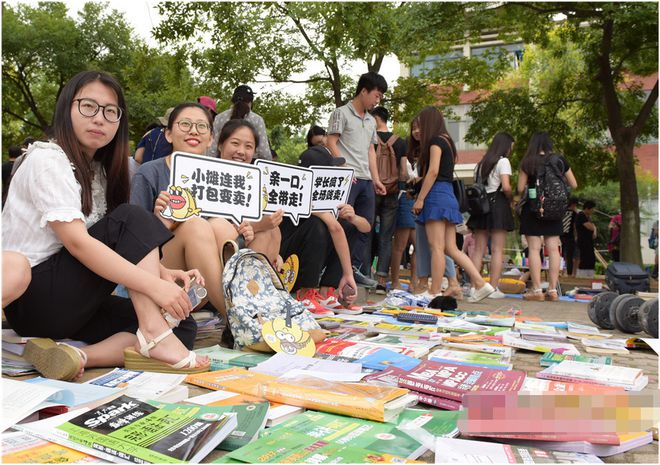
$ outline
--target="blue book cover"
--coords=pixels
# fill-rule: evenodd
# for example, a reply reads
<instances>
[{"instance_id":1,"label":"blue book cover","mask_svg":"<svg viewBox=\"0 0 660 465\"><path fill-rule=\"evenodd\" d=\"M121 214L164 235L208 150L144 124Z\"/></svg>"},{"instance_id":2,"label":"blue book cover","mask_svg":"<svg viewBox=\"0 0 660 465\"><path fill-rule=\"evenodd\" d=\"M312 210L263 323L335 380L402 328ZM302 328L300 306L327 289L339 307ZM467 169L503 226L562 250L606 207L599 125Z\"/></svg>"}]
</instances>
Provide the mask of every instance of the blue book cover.
<instances>
[{"instance_id":1,"label":"blue book cover","mask_svg":"<svg viewBox=\"0 0 660 465\"><path fill-rule=\"evenodd\" d=\"M422 360L395 352L388 349L382 348L375 352L355 361L355 363L361 363L364 368L379 370L383 370L391 366L397 367L407 371L416 367Z\"/></svg>"}]
</instances>

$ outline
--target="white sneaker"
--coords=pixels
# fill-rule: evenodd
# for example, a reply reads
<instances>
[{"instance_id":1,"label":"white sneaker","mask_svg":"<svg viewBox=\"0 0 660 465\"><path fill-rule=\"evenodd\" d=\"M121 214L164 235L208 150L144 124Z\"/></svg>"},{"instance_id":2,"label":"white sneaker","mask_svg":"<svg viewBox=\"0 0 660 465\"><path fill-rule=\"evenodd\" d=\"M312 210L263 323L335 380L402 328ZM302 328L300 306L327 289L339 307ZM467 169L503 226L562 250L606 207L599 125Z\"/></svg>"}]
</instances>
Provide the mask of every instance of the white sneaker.
<instances>
[{"instance_id":1,"label":"white sneaker","mask_svg":"<svg viewBox=\"0 0 660 465\"><path fill-rule=\"evenodd\" d=\"M475 290L474 294L470 296L467 300L471 303L478 302L486 298L496 290L487 282L482 288Z\"/></svg>"},{"instance_id":2,"label":"white sneaker","mask_svg":"<svg viewBox=\"0 0 660 465\"><path fill-rule=\"evenodd\" d=\"M489 299L501 299L506 297L506 295L497 288L496 287L495 291L488 296Z\"/></svg>"}]
</instances>

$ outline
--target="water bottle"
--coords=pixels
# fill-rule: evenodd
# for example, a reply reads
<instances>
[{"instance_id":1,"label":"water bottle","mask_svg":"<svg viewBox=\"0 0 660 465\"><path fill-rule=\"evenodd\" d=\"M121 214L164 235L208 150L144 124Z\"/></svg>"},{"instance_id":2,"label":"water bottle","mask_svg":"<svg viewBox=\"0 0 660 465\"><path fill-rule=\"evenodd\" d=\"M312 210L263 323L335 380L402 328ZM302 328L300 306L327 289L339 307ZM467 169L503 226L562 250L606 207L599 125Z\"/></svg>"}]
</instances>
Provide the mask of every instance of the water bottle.
<instances>
[{"instance_id":1,"label":"water bottle","mask_svg":"<svg viewBox=\"0 0 660 465\"><path fill-rule=\"evenodd\" d=\"M528 189L528 198L531 199L536 199L537 197L537 191L535 187L532 187Z\"/></svg>"}]
</instances>

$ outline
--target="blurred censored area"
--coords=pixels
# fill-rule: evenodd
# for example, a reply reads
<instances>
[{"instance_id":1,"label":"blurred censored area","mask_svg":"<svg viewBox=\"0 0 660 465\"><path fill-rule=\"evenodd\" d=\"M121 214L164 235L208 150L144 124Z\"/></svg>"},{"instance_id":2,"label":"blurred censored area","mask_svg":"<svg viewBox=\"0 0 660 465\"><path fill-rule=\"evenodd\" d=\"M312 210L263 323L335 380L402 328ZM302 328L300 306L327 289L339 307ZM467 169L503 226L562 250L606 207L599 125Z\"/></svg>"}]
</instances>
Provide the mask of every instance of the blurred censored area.
<instances>
[{"instance_id":1,"label":"blurred censored area","mask_svg":"<svg viewBox=\"0 0 660 465\"><path fill-rule=\"evenodd\" d=\"M498 437L508 433L516 436L552 434L558 436L557 440L571 440L569 435L591 433L598 435L647 431L650 427L657 427L660 420L660 391L588 395L557 394L525 395L510 393L481 392L465 395L463 404L467 411L458 423L461 434L481 436L497 433Z\"/></svg>"}]
</instances>

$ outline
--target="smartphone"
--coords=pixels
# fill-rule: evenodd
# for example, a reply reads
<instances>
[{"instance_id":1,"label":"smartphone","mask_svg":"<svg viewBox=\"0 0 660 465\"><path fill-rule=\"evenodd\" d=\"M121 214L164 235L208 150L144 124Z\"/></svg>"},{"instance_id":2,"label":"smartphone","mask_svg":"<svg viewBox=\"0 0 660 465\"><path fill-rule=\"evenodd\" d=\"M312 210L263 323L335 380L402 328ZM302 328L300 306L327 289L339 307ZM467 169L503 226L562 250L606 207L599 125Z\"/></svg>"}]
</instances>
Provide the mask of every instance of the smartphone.
<instances>
[{"instance_id":1,"label":"smartphone","mask_svg":"<svg viewBox=\"0 0 660 465\"><path fill-rule=\"evenodd\" d=\"M193 309L194 310L201 302L207 296L207 292L205 288L196 282L196 278L192 276L190 283L188 291L188 296L191 302Z\"/></svg>"},{"instance_id":2,"label":"smartphone","mask_svg":"<svg viewBox=\"0 0 660 465\"><path fill-rule=\"evenodd\" d=\"M346 284L342 289L342 294L344 298L346 298L352 296L356 293L355 291L350 285Z\"/></svg>"}]
</instances>

